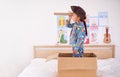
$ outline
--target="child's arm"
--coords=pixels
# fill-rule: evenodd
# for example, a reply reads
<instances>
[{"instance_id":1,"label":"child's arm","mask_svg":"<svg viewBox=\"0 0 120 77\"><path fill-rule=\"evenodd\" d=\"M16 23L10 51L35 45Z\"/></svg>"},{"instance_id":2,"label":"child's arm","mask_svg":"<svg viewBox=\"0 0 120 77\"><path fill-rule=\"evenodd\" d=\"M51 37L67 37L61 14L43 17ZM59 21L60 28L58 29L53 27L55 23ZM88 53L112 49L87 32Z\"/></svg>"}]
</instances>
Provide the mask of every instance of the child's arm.
<instances>
[{"instance_id":1,"label":"child's arm","mask_svg":"<svg viewBox=\"0 0 120 77\"><path fill-rule=\"evenodd\" d=\"M66 20L66 26L69 28L73 28L74 24L73 22L71 25L70 20Z\"/></svg>"},{"instance_id":2,"label":"child's arm","mask_svg":"<svg viewBox=\"0 0 120 77\"><path fill-rule=\"evenodd\" d=\"M69 13L68 18L68 20L66 20L66 26L69 28L73 28L74 24L74 23L71 24L70 22L72 18L72 13Z\"/></svg>"}]
</instances>

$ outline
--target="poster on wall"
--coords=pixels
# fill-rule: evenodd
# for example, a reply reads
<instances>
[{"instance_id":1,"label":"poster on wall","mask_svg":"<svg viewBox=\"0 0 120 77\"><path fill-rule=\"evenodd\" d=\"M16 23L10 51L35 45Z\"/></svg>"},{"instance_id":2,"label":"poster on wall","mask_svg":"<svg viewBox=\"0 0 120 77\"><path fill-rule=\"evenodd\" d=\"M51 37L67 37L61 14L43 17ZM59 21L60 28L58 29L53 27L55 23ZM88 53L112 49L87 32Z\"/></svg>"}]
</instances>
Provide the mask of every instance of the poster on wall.
<instances>
[{"instance_id":1,"label":"poster on wall","mask_svg":"<svg viewBox=\"0 0 120 77\"><path fill-rule=\"evenodd\" d=\"M90 34L90 42L91 44L95 44L98 43L98 16L93 16L95 17L90 17L89 21L90 27L89 26Z\"/></svg>"},{"instance_id":2,"label":"poster on wall","mask_svg":"<svg viewBox=\"0 0 120 77\"><path fill-rule=\"evenodd\" d=\"M60 45L68 45L69 43L69 39L68 41L69 37L69 33L68 35L69 31L66 26L66 22L65 24L67 16L63 15L57 15L57 44Z\"/></svg>"},{"instance_id":3,"label":"poster on wall","mask_svg":"<svg viewBox=\"0 0 120 77\"><path fill-rule=\"evenodd\" d=\"M100 26L104 27L109 26L108 21L108 12L100 12L98 13L99 21L99 26Z\"/></svg>"}]
</instances>

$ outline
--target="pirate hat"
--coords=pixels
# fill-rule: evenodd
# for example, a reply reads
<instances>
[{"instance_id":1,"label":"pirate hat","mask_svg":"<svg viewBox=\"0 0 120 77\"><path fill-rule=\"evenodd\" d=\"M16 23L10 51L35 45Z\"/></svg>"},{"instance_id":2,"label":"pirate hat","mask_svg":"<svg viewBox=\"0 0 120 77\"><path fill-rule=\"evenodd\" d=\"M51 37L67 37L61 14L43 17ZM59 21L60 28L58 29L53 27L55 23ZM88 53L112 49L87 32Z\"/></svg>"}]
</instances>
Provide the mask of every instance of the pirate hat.
<instances>
[{"instance_id":1,"label":"pirate hat","mask_svg":"<svg viewBox=\"0 0 120 77\"><path fill-rule=\"evenodd\" d=\"M83 8L82 8L79 6L71 6L72 11L76 14L78 15L76 16L79 16L81 20L85 20L86 18L86 13Z\"/></svg>"}]
</instances>

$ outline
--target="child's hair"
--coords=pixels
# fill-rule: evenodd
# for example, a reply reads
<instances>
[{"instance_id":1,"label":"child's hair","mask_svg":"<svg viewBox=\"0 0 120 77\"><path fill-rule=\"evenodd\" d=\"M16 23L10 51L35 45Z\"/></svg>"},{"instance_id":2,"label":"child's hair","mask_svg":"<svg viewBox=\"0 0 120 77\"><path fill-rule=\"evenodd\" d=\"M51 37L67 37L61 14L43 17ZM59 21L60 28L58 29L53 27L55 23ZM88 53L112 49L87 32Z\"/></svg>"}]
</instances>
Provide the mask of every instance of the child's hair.
<instances>
[{"instance_id":1,"label":"child's hair","mask_svg":"<svg viewBox=\"0 0 120 77\"><path fill-rule=\"evenodd\" d=\"M84 24L86 32L86 37L88 35L87 30L87 28L85 20L81 20Z\"/></svg>"}]
</instances>

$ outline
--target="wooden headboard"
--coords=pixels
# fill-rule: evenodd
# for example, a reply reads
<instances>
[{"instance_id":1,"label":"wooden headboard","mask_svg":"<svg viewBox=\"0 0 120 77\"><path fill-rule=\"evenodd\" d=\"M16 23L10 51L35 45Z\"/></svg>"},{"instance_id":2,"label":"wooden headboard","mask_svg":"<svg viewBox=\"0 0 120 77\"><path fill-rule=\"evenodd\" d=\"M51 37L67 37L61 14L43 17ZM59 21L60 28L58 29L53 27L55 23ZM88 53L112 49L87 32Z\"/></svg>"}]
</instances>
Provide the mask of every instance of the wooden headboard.
<instances>
[{"instance_id":1,"label":"wooden headboard","mask_svg":"<svg viewBox=\"0 0 120 77\"><path fill-rule=\"evenodd\" d=\"M63 53L71 53L72 51L72 47L70 46L34 46L34 58L40 58L38 57L42 58L46 58L48 56L53 54L62 52Z\"/></svg>"},{"instance_id":2,"label":"wooden headboard","mask_svg":"<svg viewBox=\"0 0 120 77\"><path fill-rule=\"evenodd\" d=\"M34 58L46 58L48 56L53 54L62 52L63 53L72 53L72 48L69 44L68 46L64 45L66 46L36 46L32 47L34 48ZM115 46L113 45L106 44L102 45L85 45L85 51L83 52L90 53L91 52L96 54L98 59L99 59L114 58L115 54L114 56L115 50Z\"/></svg>"}]
</instances>

